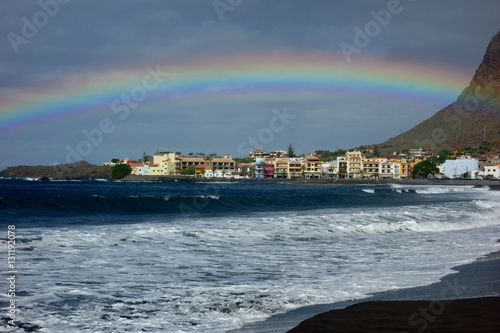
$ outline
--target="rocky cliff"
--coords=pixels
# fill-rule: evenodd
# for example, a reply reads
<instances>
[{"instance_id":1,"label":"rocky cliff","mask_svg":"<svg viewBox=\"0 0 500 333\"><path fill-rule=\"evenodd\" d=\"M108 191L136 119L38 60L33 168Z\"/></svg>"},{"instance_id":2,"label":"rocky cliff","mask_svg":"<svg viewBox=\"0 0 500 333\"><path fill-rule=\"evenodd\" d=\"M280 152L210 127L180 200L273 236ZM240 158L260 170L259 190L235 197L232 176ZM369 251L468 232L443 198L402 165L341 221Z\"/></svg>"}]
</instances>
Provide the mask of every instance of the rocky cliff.
<instances>
[{"instance_id":1,"label":"rocky cliff","mask_svg":"<svg viewBox=\"0 0 500 333\"><path fill-rule=\"evenodd\" d=\"M492 39L488 46L483 59L469 85L463 91L456 101L438 112L433 116L403 134L402 140L400 135L378 145L386 151L398 151L401 143L403 149L407 149L420 147L432 150L437 150L443 148L451 148L473 146L477 146L485 139L494 142L500 140L500 31Z\"/></svg>"}]
</instances>

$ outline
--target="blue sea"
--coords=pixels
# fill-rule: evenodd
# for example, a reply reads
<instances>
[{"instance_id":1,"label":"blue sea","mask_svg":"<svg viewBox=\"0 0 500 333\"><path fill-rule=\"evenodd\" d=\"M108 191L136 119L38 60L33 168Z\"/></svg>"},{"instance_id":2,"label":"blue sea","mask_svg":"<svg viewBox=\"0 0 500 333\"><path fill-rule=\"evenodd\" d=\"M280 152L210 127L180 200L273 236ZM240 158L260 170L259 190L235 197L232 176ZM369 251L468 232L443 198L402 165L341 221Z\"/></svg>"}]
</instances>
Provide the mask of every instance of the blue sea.
<instances>
[{"instance_id":1,"label":"blue sea","mask_svg":"<svg viewBox=\"0 0 500 333\"><path fill-rule=\"evenodd\" d=\"M451 268L497 250L500 231L500 193L487 187L407 185L329 185L242 183L59 181L41 182L17 180L0 180L0 212L2 219L0 269L3 273L0 296L2 331L25 332L7 324L7 225L16 225L16 280L17 324L37 326L38 332L223 332L304 306L367 298L371 293L430 284L451 272Z\"/></svg>"}]
</instances>

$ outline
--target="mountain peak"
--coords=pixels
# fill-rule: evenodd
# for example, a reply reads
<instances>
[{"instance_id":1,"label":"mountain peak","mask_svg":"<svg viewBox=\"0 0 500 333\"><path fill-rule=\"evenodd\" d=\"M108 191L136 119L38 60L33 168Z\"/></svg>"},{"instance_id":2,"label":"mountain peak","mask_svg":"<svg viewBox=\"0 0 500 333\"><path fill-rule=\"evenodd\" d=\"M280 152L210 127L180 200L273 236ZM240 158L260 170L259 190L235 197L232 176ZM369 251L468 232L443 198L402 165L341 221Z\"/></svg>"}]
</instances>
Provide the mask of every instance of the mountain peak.
<instances>
[{"instance_id":1,"label":"mountain peak","mask_svg":"<svg viewBox=\"0 0 500 333\"><path fill-rule=\"evenodd\" d=\"M500 99L500 30L491 40L483 57L483 59L469 85L458 98L457 102L462 103L466 102L468 100L476 100L482 105L492 102L499 102L496 100Z\"/></svg>"},{"instance_id":2,"label":"mountain peak","mask_svg":"<svg viewBox=\"0 0 500 333\"><path fill-rule=\"evenodd\" d=\"M398 151L400 147L404 150L419 147L434 151L444 148L452 148L472 146L477 146L484 140L495 141L500 140L500 30L491 40L487 48L482 61L475 73L468 87L463 90L456 102L439 111L435 115L402 134L383 143L379 144L380 148L388 152Z\"/></svg>"}]
</instances>

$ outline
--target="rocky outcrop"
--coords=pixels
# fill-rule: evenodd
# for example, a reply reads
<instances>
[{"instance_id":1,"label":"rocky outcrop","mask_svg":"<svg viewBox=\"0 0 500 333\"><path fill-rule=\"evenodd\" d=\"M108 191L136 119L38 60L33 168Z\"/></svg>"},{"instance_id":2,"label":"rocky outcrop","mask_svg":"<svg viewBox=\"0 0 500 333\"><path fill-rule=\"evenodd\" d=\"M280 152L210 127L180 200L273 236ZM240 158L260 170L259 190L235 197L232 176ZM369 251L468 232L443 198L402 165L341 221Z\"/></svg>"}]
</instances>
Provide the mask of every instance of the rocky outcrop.
<instances>
[{"instance_id":1,"label":"rocky outcrop","mask_svg":"<svg viewBox=\"0 0 500 333\"><path fill-rule=\"evenodd\" d=\"M0 172L0 177L9 178L27 178L25 177L36 178L64 180L70 179L75 180L98 179L111 179L111 168L107 166L101 166L90 164L85 161L81 161L74 163L52 166L20 166L10 167L1 171Z\"/></svg>"}]
</instances>

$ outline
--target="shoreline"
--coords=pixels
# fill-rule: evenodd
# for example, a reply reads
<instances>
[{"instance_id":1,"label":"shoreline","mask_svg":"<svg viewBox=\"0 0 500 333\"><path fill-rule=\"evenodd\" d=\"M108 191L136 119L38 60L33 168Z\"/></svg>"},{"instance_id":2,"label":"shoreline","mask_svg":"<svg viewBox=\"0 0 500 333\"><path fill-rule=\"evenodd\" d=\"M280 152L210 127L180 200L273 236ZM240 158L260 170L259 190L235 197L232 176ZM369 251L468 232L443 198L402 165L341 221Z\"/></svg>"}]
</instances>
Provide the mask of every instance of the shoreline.
<instances>
[{"instance_id":1,"label":"shoreline","mask_svg":"<svg viewBox=\"0 0 500 333\"><path fill-rule=\"evenodd\" d=\"M400 180L396 179L384 180L360 179L260 179L253 178L247 179L230 179L224 178L198 179L188 176L133 176L129 175L123 179L114 180L103 178L74 177L56 178L50 178L42 177L38 179L30 177L0 177L0 180L49 181L101 181L124 182L182 182L205 183L259 183L270 184L329 185L335 184L340 185L382 185L386 184L407 185L426 185L477 186L488 186L491 188L500 187L500 180L488 180L478 179L474 180L456 179L416 179Z\"/></svg>"},{"instance_id":2,"label":"shoreline","mask_svg":"<svg viewBox=\"0 0 500 333\"><path fill-rule=\"evenodd\" d=\"M466 179L394 179L384 180L362 179L281 179L273 178L269 179L249 178L236 179L228 178L195 178L191 176L141 176L129 175L118 181L133 181L156 182L182 181L204 183L267 183L272 184L276 183L287 184L301 184L305 185L324 184L348 184L371 185L393 184L408 185L463 185L484 186L489 185L496 186L500 186L500 180Z\"/></svg>"},{"instance_id":3,"label":"shoreline","mask_svg":"<svg viewBox=\"0 0 500 333\"><path fill-rule=\"evenodd\" d=\"M432 185L471 186L487 186L494 190L500 190L500 180L466 179L394 179L384 180L362 179L274 179L245 178L241 179L219 178L206 178L198 179L191 176L143 176L129 175L122 179L115 180L99 177L91 177L79 176L58 178L34 177L0 177L0 180L15 180L38 181L105 181L120 182L182 182L205 183L251 183L303 185L330 185L334 184L343 185L382 185L386 184L407 185Z\"/></svg>"},{"instance_id":4,"label":"shoreline","mask_svg":"<svg viewBox=\"0 0 500 333\"><path fill-rule=\"evenodd\" d=\"M422 317L417 317L419 309L429 307L437 308L444 303L441 320L450 320L450 316L461 317L461 315L455 315L453 304L457 304L462 308L455 310L461 314L475 306L481 306L495 304L493 308L499 325L496 330L489 330L489 332L500 331L500 313L497 309L500 304L500 250L477 258L472 262L453 267L454 272L444 276L437 282L423 286L378 292L372 294L366 298L333 303L308 306L272 316L264 321L247 324L239 329L231 330L225 333L278 333L333 332L387 332L391 330L389 326L379 330L359 327L355 325L367 323L375 318L377 327L386 323L390 323L397 319L400 325L391 331L395 332L417 332L421 326L409 324L408 318L416 312L413 323L419 323L423 325ZM496 296L495 300L487 299ZM455 329L448 332L459 332ZM347 322L345 316L350 316ZM392 317L388 315L394 313Z\"/></svg>"}]
</instances>

